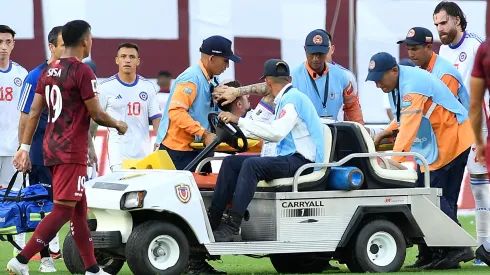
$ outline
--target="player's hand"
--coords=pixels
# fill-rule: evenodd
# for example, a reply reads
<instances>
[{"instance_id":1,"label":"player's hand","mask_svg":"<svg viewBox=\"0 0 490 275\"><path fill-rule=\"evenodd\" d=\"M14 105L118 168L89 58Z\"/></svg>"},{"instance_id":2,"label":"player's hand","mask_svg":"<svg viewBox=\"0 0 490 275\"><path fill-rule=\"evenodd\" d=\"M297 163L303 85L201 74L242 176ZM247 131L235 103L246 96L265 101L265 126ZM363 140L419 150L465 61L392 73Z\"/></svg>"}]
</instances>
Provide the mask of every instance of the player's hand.
<instances>
[{"instance_id":1,"label":"player's hand","mask_svg":"<svg viewBox=\"0 0 490 275\"><path fill-rule=\"evenodd\" d=\"M31 170L31 164L29 156L29 152L28 152L24 150L18 150L15 155L13 160L13 164L16 169L24 173Z\"/></svg>"},{"instance_id":2,"label":"player's hand","mask_svg":"<svg viewBox=\"0 0 490 275\"><path fill-rule=\"evenodd\" d=\"M480 144L477 143L475 146L476 148L476 157L479 163L483 164L482 165L486 166L486 155L485 157L486 151L486 142L484 142Z\"/></svg>"},{"instance_id":3,"label":"player's hand","mask_svg":"<svg viewBox=\"0 0 490 275\"><path fill-rule=\"evenodd\" d=\"M226 123L233 123L237 124L239 119L238 117L234 115L229 112L221 112L218 116L218 118L222 121Z\"/></svg>"},{"instance_id":4,"label":"player's hand","mask_svg":"<svg viewBox=\"0 0 490 275\"><path fill-rule=\"evenodd\" d=\"M208 131L205 131L202 137L202 139L203 143L207 146L213 142L213 141L216 137L216 135L215 134Z\"/></svg>"},{"instance_id":5,"label":"player's hand","mask_svg":"<svg viewBox=\"0 0 490 275\"><path fill-rule=\"evenodd\" d=\"M122 121L118 121L118 123L116 127L117 130L119 135L124 135L126 132L128 128L128 126L126 122Z\"/></svg>"},{"instance_id":6,"label":"player's hand","mask_svg":"<svg viewBox=\"0 0 490 275\"><path fill-rule=\"evenodd\" d=\"M222 105L224 105L228 104L234 101L240 94L239 89L234 87L230 87L225 85L220 85L216 87L215 87L214 91L212 96L213 96L214 101L217 102L222 99L226 99L225 100Z\"/></svg>"},{"instance_id":7,"label":"player's hand","mask_svg":"<svg viewBox=\"0 0 490 275\"><path fill-rule=\"evenodd\" d=\"M381 144L381 142L384 138L385 137L381 135L381 133L377 134L376 134L373 139L374 140L374 144L376 148L380 146L379 145Z\"/></svg>"},{"instance_id":8,"label":"player's hand","mask_svg":"<svg viewBox=\"0 0 490 275\"><path fill-rule=\"evenodd\" d=\"M87 166L92 167L94 167L94 165L97 173L98 171L98 158L96 153L94 149L92 148L93 149L89 149L88 153L88 157Z\"/></svg>"}]
</instances>

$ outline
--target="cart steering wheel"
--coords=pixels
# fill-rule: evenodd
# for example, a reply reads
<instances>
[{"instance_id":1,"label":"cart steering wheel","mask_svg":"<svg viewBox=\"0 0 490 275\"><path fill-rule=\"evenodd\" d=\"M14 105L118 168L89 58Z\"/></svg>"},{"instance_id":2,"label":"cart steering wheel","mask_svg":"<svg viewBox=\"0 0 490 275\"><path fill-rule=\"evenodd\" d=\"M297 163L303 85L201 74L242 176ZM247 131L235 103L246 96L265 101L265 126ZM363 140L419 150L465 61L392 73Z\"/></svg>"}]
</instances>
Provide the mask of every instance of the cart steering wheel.
<instances>
[{"instance_id":1,"label":"cart steering wheel","mask_svg":"<svg viewBox=\"0 0 490 275\"><path fill-rule=\"evenodd\" d=\"M212 132L216 133L218 139L220 139L220 142L224 142L226 143L239 152L245 152L248 148L248 143L247 139L237 124L233 123L225 123L218 119L218 113L213 113L208 114L208 119ZM242 141L242 145L238 144L240 139Z\"/></svg>"}]
</instances>

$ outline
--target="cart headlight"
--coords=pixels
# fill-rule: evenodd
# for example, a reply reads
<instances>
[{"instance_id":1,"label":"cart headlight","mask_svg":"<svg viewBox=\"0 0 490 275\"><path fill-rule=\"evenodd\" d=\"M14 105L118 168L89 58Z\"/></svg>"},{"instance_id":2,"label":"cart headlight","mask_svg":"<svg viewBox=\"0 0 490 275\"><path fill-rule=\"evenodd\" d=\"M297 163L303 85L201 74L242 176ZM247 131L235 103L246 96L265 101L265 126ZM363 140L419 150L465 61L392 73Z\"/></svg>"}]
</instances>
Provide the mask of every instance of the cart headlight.
<instances>
[{"instance_id":1,"label":"cart headlight","mask_svg":"<svg viewBox=\"0 0 490 275\"><path fill-rule=\"evenodd\" d=\"M124 194L121 200L121 209L124 210L130 209L139 208L143 207L144 203L144 198L146 195L146 191L137 191L135 192L131 192Z\"/></svg>"}]
</instances>

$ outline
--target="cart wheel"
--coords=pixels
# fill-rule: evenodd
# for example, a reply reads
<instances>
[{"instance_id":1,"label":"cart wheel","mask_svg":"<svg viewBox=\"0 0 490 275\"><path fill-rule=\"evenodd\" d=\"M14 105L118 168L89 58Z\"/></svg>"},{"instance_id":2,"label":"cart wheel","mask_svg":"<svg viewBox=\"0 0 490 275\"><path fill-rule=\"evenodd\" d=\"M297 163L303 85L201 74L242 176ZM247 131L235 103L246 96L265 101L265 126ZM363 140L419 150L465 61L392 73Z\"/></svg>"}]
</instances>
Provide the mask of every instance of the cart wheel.
<instances>
[{"instance_id":1,"label":"cart wheel","mask_svg":"<svg viewBox=\"0 0 490 275\"><path fill-rule=\"evenodd\" d=\"M179 228L172 224L158 221L148 221L136 226L128 239L125 250L127 263L130 269L135 275L156 274L162 275L173 274L179 274L183 272L189 260L189 246L188 241L185 235Z\"/></svg>"},{"instance_id":2,"label":"cart wheel","mask_svg":"<svg viewBox=\"0 0 490 275\"><path fill-rule=\"evenodd\" d=\"M274 254L270 255L270 260L276 271L280 273L322 273L325 269L329 262L329 259L323 259L319 257L318 253L296 253L294 254Z\"/></svg>"},{"instance_id":3,"label":"cart wheel","mask_svg":"<svg viewBox=\"0 0 490 275\"><path fill-rule=\"evenodd\" d=\"M406 242L403 234L397 226L391 222L386 220L375 220L368 223L359 231L354 248L355 257L359 265L363 272L396 272L400 270L405 260L406 254Z\"/></svg>"},{"instance_id":4,"label":"cart wheel","mask_svg":"<svg viewBox=\"0 0 490 275\"><path fill-rule=\"evenodd\" d=\"M69 231L64 240L62 252L63 252L63 260L66 266L68 271L72 274L85 274L85 269L83 261L79 253L78 249L74 240L70 232Z\"/></svg>"}]
</instances>

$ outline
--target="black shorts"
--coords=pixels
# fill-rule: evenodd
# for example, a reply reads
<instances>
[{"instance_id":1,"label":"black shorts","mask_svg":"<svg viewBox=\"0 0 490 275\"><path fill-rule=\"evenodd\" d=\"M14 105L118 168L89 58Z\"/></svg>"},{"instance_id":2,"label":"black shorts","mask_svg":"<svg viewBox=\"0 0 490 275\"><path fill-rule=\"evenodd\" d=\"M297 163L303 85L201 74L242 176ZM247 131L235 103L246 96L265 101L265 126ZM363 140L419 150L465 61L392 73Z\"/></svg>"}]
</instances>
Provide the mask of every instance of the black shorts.
<instances>
[{"instance_id":1,"label":"black shorts","mask_svg":"<svg viewBox=\"0 0 490 275\"><path fill-rule=\"evenodd\" d=\"M40 165L32 165L32 167L31 171L29 175L29 182L31 185L34 184L41 184L47 189L50 199L53 200L52 183L52 176L48 167Z\"/></svg>"}]
</instances>

